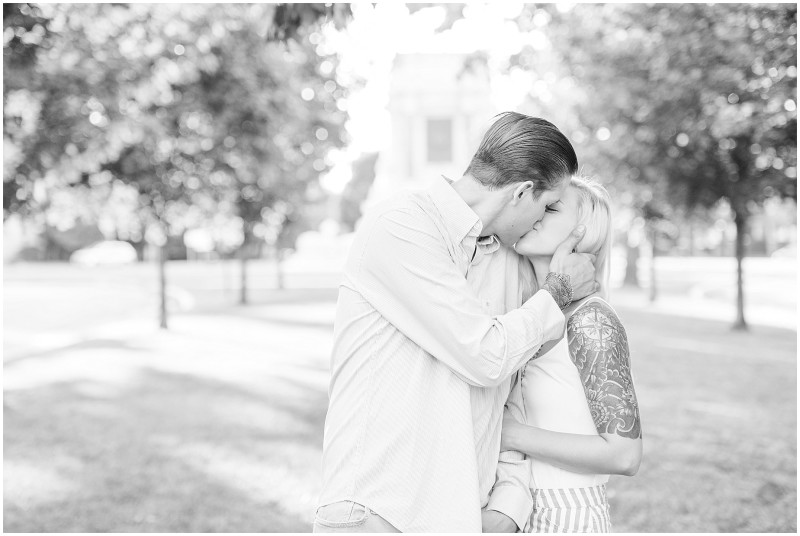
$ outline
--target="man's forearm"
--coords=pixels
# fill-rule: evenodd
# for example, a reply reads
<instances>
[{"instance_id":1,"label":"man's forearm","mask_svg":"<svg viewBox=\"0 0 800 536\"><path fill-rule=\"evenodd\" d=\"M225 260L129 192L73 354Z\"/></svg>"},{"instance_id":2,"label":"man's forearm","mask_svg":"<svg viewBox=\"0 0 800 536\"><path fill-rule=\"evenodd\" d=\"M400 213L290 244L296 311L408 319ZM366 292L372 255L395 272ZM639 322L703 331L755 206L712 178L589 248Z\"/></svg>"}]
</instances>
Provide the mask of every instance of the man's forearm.
<instances>
[{"instance_id":1,"label":"man's forearm","mask_svg":"<svg viewBox=\"0 0 800 536\"><path fill-rule=\"evenodd\" d=\"M549 295L533 296L522 307L501 315L490 315L462 274L453 265L446 247L431 229L420 228L418 221L401 211L393 211L382 215L375 223L371 233L359 248L362 252L357 280L353 281L353 289L390 323L407 337L472 385L487 387L499 385L518 369L545 341L558 338L563 330L565 316ZM417 292L397 292L409 287Z\"/></svg>"}]
</instances>

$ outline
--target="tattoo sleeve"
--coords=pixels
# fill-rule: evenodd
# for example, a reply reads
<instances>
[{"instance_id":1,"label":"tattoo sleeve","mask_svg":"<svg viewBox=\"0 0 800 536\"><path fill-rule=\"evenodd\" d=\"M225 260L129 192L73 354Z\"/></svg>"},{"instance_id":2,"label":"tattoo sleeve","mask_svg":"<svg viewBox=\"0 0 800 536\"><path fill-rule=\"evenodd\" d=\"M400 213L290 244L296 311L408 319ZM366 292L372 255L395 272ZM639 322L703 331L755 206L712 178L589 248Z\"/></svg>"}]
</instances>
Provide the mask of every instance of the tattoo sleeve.
<instances>
[{"instance_id":1,"label":"tattoo sleeve","mask_svg":"<svg viewBox=\"0 0 800 536\"><path fill-rule=\"evenodd\" d=\"M608 433L634 439L641 438L639 410L630 371L629 348L626 333L616 314L605 303L593 302L579 309L569 318L567 329L570 355L579 372L592 417L599 433Z\"/></svg>"}]
</instances>

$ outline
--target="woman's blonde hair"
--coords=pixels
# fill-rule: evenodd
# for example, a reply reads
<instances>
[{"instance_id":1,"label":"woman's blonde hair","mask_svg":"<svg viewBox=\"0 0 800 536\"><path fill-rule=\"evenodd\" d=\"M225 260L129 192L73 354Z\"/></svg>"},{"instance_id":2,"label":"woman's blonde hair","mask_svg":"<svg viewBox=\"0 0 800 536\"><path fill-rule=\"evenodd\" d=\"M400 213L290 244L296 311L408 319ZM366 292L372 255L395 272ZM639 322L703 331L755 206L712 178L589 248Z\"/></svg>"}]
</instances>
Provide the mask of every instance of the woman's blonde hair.
<instances>
[{"instance_id":1,"label":"woman's blonde hair","mask_svg":"<svg viewBox=\"0 0 800 536\"><path fill-rule=\"evenodd\" d=\"M606 189L600 184L585 176L576 175L571 178L569 186L575 188L579 194L578 213L578 224L586 225L586 232L583 238L576 247L576 253L590 253L596 255L595 267L596 271L595 280L602 285L598 294L604 299L608 301L610 292L609 284L611 248L613 239L611 206L610 197Z\"/></svg>"}]
</instances>

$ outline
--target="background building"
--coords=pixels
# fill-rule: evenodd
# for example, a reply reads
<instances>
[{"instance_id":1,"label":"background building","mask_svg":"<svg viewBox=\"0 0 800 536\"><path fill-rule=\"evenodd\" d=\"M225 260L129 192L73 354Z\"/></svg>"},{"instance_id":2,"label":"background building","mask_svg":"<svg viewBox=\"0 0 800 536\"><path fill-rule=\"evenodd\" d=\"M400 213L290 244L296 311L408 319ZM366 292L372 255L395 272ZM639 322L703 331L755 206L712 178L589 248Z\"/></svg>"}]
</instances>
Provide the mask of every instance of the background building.
<instances>
[{"instance_id":1,"label":"background building","mask_svg":"<svg viewBox=\"0 0 800 536\"><path fill-rule=\"evenodd\" d=\"M378 159L375 182L365 204L365 208L402 190L428 187L434 178L444 175L452 179L460 178L491 120L498 111L492 105L489 72L483 57L456 53L414 53L396 55L392 70L388 108L391 124L389 141Z\"/></svg>"}]
</instances>

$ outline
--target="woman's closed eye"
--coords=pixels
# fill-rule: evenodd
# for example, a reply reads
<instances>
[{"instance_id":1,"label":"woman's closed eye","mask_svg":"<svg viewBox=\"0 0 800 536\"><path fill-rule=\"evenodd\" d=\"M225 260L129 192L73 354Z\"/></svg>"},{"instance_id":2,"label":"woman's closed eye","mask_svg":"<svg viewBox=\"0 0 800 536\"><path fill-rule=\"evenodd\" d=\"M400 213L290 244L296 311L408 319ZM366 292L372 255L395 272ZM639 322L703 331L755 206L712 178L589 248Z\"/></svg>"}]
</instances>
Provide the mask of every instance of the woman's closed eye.
<instances>
[{"instance_id":1,"label":"woman's closed eye","mask_svg":"<svg viewBox=\"0 0 800 536\"><path fill-rule=\"evenodd\" d=\"M561 200L560 200L548 205L546 205L545 210L546 213L554 213L558 212L557 208L560 203L561 205Z\"/></svg>"}]
</instances>

